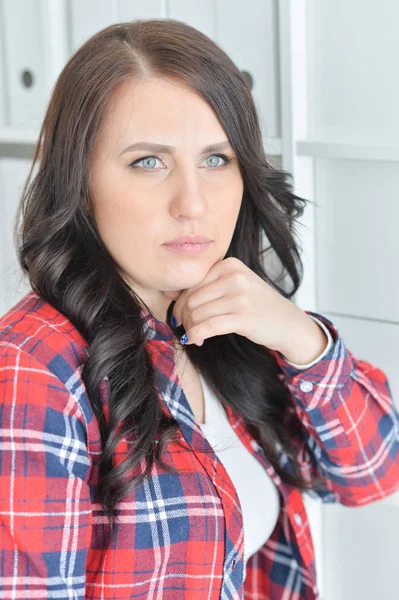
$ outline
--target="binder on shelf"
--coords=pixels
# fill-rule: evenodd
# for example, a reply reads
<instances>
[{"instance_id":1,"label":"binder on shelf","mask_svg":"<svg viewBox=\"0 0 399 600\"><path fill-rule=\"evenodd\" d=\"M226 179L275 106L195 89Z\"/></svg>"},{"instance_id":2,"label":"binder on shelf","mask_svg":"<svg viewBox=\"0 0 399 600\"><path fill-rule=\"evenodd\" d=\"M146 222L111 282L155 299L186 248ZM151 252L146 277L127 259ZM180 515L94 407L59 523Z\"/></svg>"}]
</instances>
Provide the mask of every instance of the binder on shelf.
<instances>
[{"instance_id":1,"label":"binder on shelf","mask_svg":"<svg viewBox=\"0 0 399 600\"><path fill-rule=\"evenodd\" d=\"M4 96L3 101L8 108L4 125L7 127L37 130L42 121L53 84L67 58L66 30L65 25L66 10L65 3L58 0L51 2L47 0L38 0L34 2L27 2L23 0L3 0L2 5L4 62L3 60L4 78Z\"/></svg>"}]
</instances>

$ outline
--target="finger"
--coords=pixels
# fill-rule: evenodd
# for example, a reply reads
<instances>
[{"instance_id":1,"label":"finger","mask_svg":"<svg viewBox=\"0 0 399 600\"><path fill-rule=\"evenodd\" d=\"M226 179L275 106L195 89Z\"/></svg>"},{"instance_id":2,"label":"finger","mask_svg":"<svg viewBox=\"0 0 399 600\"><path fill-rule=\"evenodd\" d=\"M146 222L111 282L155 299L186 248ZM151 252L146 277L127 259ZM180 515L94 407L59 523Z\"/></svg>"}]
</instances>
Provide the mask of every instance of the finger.
<instances>
[{"instance_id":1,"label":"finger","mask_svg":"<svg viewBox=\"0 0 399 600\"><path fill-rule=\"evenodd\" d=\"M219 279L212 283L208 284L192 293L187 299L181 311L181 322L183 323L186 330L193 325L193 313L199 312L202 315L202 307L206 306L210 303L223 298L226 294L226 281ZM219 311L219 314L223 314L226 311ZM202 317L200 320L204 320Z\"/></svg>"},{"instance_id":2,"label":"finger","mask_svg":"<svg viewBox=\"0 0 399 600\"><path fill-rule=\"evenodd\" d=\"M173 314L179 325L183 323L183 309L187 303L189 297L200 288L218 279L223 275L242 269L242 267L247 268L240 260L233 257L229 257L217 262L213 265L204 278L198 285L183 291L179 298L177 299L173 309Z\"/></svg>"},{"instance_id":3,"label":"finger","mask_svg":"<svg viewBox=\"0 0 399 600\"><path fill-rule=\"evenodd\" d=\"M225 314L233 312L240 306L239 299L239 295L237 294L230 276L226 276L213 282L198 290L192 295L188 299L182 311L182 318L186 331L195 325L213 316Z\"/></svg>"},{"instance_id":4,"label":"finger","mask_svg":"<svg viewBox=\"0 0 399 600\"><path fill-rule=\"evenodd\" d=\"M205 285L209 282L217 280L219 276L221 269L220 265L221 261L219 261L213 265L204 278L198 285L194 286L183 291L183 292L176 301L176 302L173 308L173 315L179 325L183 324L185 315L184 313L185 309L187 310L187 303L190 296L200 288Z\"/></svg>"},{"instance_id":5,"label":"finger","mask_svg":"<svg viewBox=\"0 0 399 600\"><path fill-rule=\"evenodd\" d=\"M214 312L203 314L203 307L207 307L212 304L213 309L217 311L221 314L235 312L238 314L247 314L250 301L248 275L243 271L234 271L229 274L224 276L213 282L208 284L192 293L185 304L182 311L182 321L186 331L199 321L203 320L218 313ZM217 304L217 300L224 300L223 304Z\"/></svg>"},{"instance_id":6,"label":"finger","mask_svg":"<svg viewBox=\"0 0 399 600\"><path fill-rule=\"evenodd\" d=\"M182 336L183 340L187 336L186 344L194 343L200 346L203 344L204 340L216 336L236 332L237 326L237 317L233 314L227 314L223 315L219 315L211 318L199 324L194 326L186 332L184 336Z\"/></svg>"},{"instance_id":7,"label":"finger","mask_svg":"<svg viewBox=\"0 0 399 600\"><path fill-rule=\"evenodd\" d=\"M224 296L216 300L202 304L193 311L187 321L187 324L185 328L187 332L196 326L216 316L221 316L229 314L235 315L237 319L236 326L236 332L241 334L241 328L243 331L244 321L248 315L248 311L246 307L246 300L240 295L233 296ZM240 332L238 329L240 326Z\"/></svg>"}]
</instances>

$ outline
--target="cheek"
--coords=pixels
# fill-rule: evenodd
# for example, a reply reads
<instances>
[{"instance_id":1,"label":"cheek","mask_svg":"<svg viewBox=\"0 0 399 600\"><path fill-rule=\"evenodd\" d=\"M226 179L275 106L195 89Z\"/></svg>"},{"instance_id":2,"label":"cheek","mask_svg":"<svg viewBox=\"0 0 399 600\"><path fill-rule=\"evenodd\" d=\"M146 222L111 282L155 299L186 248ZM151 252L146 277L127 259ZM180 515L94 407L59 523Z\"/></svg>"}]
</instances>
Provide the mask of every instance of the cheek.
<instances>
[{"instance_id":1,"label":"cheek","mask_svg":"<svg viewBox=\"0 0 399 600\"><path fill-rule=\"evenodd\" d=\"M217 195L214 200L217 213L222 225L230 226L232 222L235 222L239 213L241 205L243 193L243 183L237 178L224 188L222 195Z\"/></svg>"},{"instance_id":2,"label":"cheek","mask_svg":"<svg viewBox=\"0 0 399 600\"><path fill-rule=\"evenodd\" d=\"M140 203L133 203L133 201L127 194L123 197L115 192L110 197L109 195L98 198L94 212L95 218L100 235L105 244L113 255L120 260L130 251L134 252L138 247L141 248L150 244L152 239L151 230L151 221L149 212L144 204Z\"/></svg>"},{"instance_id":3,"label":"cheek","mask_svg":"<svg viewBox=\"0 0 399 600\"><path fill-rule=\"evenodd\" d=\"M131 179L127 178L118 177L108 181L104 181L97 186L99 191L96 197L96 203L95 213L97 222L101 225L102 229L110 231L117 229L121 235L125 231L130 231L136 228L141 234L144 227L151 222L151 203L142 191L133 187Z\"/></svg>"}]
</instances>

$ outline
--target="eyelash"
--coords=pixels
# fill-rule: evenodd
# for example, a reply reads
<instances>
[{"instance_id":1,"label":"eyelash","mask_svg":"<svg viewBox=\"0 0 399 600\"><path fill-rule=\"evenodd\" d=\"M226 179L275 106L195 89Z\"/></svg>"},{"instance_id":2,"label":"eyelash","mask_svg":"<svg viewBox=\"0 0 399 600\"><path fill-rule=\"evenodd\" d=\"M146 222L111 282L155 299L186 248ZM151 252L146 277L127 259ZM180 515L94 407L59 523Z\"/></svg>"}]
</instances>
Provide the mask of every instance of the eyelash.
<instances>
[{"instance_id":1,"label":"eyelash","mask_svg":"<svg viewBox=\"0 0 399 600\"><path fill-rule=\"evenodd\" d=\"M217 167L209 167L214 170L216 169L220 169L224 167L227 167L228 165L232 160L232 158L227 156L224 154L213 154L208 156L216 156L222 158L225 162L225 164ZM146 159L147 158L155 158L159 160L161 160L158 156L152 155L148 155L138 159L129 165L130 168L136 168L135 165L140 162ZM154 171L157 169L142 169L145 171Z\"/></svg>"}]
</instances>

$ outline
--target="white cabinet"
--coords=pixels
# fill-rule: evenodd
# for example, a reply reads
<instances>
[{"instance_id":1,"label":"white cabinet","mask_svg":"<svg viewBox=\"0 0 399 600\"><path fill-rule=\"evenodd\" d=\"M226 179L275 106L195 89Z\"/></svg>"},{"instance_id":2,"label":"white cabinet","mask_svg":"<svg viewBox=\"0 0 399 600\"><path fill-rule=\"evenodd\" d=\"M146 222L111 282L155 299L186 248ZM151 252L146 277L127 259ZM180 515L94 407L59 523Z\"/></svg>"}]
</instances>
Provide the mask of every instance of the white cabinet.
<instances>
[{"instance_id":1,"label":"white cabinet","mask_svg":"<svg viewBox=\"0 0 399 600\"><path fill-rule=\"evenodd\" d=\"M336 0L332 2L316 0L307 0L307 34L309 63L309 98L311 118L308 137L332 142L398 146L399 114L397 109L399 101L399 81L396 76L399 45L397 26L399 15L399 4L393 0L377 3L371 0Z\"/></svg>"},{"instance_id":2,"label":"white cabinet","mask_svg":"<svg viewBox=\"0 0 399 600\"><path fill-rule=\"evenodd\" d=\"M389 322L399 322L399 270L398 266L399 246L398 228L399 222L399 205L398 201L399 173L397 163L354 160L331 160L317 158L315 166L316 174L315 197L318 207L316 211L316 239L318 308L323 311Z\"/></svg>"},{"instance_id":3,"label":"white cabinet","mask_svg":"<svg viewBox=\"0 0 399 600\"><path fill-rule=\"evenodd\" d=\"M49 91L47 88L43 28L40 11L36 10L38 5L31 2L23 2L19 0L3 0L2 15L4 22L3 30L4 42L5 84L4 90L7 108L7 125L14 127L36 128L43 118L46 99Z\"/></svg>"},{"instance_id":4,"label":"white cabinet","mask_svg":"<svg viewBox=\"0 0 399 600\"><path fill-rule=\"evenodd\" d=\"M4 70L1 103L5 106L3 124L8 127L38 131L44 116L46 105L54 82L67 57L67 32L65 28L65 4L60 0L39 0L35 2L20 0L1 0L0 13L2 24L2 66Z\"/></svg>"},{"instance_id":5,"label":"white cabinet","mask_svg":"<svg viewBox=\"0 0 399 600\"><path fill-rule=\"evenodd\" d=\"M392 0L377 8L375 2L362 0L325 2L310 0L306 3L307 77L307 103L308 129L306 138L298 141L297 152L313 159L314 234L316 303L318 310L336 324L348 347L357 358L366 360L382 368L388 376L396 403L399 408L399 243L398 166L399 152L398 79L391 74L396 72L396 59L399 48L396 23L399 16L399 5ZM321 571L323 583L323 600L373 600L377 597L394 600L399 596L397 573L397 532L399 528L399 492L387 498L363 507L323 506L322 533L323 562Z\"/></svg>"}]
</instances>

